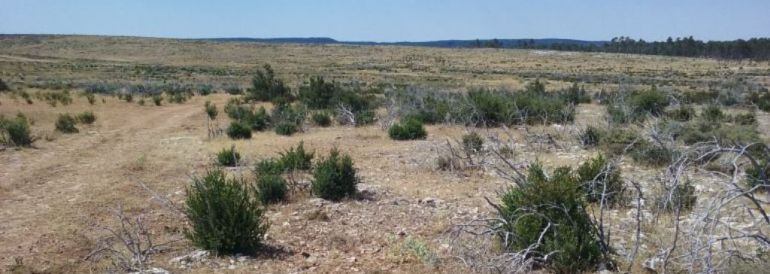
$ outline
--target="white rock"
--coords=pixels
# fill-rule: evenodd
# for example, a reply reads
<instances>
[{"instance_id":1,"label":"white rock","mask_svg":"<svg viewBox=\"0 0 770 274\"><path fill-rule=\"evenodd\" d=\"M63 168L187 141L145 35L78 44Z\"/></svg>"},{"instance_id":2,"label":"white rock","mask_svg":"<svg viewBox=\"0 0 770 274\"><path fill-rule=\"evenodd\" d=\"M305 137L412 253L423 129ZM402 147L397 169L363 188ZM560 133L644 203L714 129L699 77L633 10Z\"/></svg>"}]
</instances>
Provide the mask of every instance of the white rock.
<instances>
[{"instance_id":1,"label":"white rock","mask_svg":"<svg viewBox=\"0 0 770 274\"><path fill-rule=\"evenodd\" d=\"M155 267L153 267L142 271L132 272L129 273L136 274L169 274L170 272L164 269Z\"/></svg>"},{"instance_id":2,"label":"white rock","mask_svg":"<svg viewBox=\"0 0 770 274\"><path fill-rule=\"evenodd\" d=\"M195 263L199 262L203 260L207 257L209 256L209 252L204 250L196 250L189 254L173 258L169 260L169 264L184 264Z\"/></svg>"}]
</instances>

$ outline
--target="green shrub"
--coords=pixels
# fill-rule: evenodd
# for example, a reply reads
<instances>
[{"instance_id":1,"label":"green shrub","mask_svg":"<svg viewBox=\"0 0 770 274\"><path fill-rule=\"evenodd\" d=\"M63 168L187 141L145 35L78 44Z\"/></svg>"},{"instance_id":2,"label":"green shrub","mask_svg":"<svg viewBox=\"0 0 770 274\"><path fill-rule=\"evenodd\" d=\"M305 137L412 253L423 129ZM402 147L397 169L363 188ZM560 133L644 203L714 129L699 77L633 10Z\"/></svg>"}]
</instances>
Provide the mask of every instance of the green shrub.
<instances>
[{"instance_id":1,"label":"green shrub","mask_svg":"<svg viewBox=\"0 0 770 274\"><path fill-rule=\"evenodd\" d=\"M552 176L547 176L538 163L529 167L527 179L517 187L510 187L501 197L502 203L499 208L500 221L496 221L499 228L497 232L504 249L515 252L530 248L533 254L549 254L543 264L550 270L557 273L577 273L593 270L601 260L600 246L597 233L588 214L579 183L568 167L557 168Z\"/></svg>"},{"instance_id":2,"label":"green shrub","mask_svg":"<svg viewBox=\"0 0 770 274\"><path fill-rule=\"evenodd\" d=\"M675 160L679 155L676 151L658 144L652 144L647 142L643 142L638 146L630 152L630 156L637 162L646 165L656 167L660 167L665 166L669 164Z\"/></svg>"},{"instance_id":3,"label":"green shrub","mask_svg":"<svg viewBox=\"0 0 770 274\"><path fill-rule=\"evenodd\" d=\"M332 122L331 118L329 114L324 112L317 112L312 115L312 120L315 125L322 127L326 127L330 126Z\"/></svg>"},{"instance_id":4,"label":"green shrub","mask_svg":"<svg viewBox=\"0 0 770 274\"><path fill-rule=\"evenodd\" d=\"M61 132L64 133L76 133L80 131L75 127L76 122L75 118L68 114L60 114L57 119L55 126L56 130Z\"/></svg>"},{"instance_id":5,"label":"green shrub","mask_svg":"<svg viewBox=\"0 0 770 274\"><path fill-rule=\"evenodd\" d=\"M717 141L720 145L748 144L760 141L759 133L757 132L756 125L737 125L716 123L701 121L696 121L681 126L674 131L675 138L688 145L694 144L700 142L704 142Z\"/></svg>"},{"instance_id":6,"label":"green shrub","mask_svg":"<svg viewBox=\"0 0 770 274\"><path fill-rule=\"evenodd\" d=\"M307 115L307 111L303 106L298 104L294 105L282 103L278 104L273 108L271 116L272 123L278 127L279 124L293 124L295 127L286 129L293 130L292 134L298 130L299 130L301 126L305 120Z\"/></svg>"},{"instance_id":7,"label":"green shrub","mask_svg":"<svg viewBox=\"0 0 770 274\"><path fill-rule=\"evenodd\" d=\"M297 125L292 123L286 122L280 122L282 123L278 123L275 127L275 133L281 135L288 136L292 135L298 131L298 129Z\"/></svg>"},{"instance_id":8,"label":"green shrub","mask_svg":"<svg viewBox=\"0 0 770 274\"><path fill-rule=\"evenodd\" d=\"M243 94L243 90L240 86L236 85L228 85L224 87L224 91L229 94L232 95L238 95Z\"/></svg>"},{"instance_id":9,"label":"green shrub","mask_svg":"<svg viewBox=\"0 0 770 274\"><path fill-rule=\"evenodd\" d=\"M447 122L478 126L493 126L519 124L535 124L568 123L574 121L574 114L575 108L568 97L553 93L544 92L542 84L532 84L527 90L518 92L486 90L485 89L469 90L466 94L454 93L422 91L418 90L409 92L397 91L387 96L394 99L399 107L403 112L402 118L415 118L430 124L442 122Z\"/></svg>"},{"instance_id":10,"label":"green shrub","mask_svg":"<svg viewBox=\"0 0 770 274\"><path fill-rule=\"evenodd\" d=\"M634 109L634 112L638 114L648 113L654 116L659 116L663 114L665 109L670 103L668 96L664 93L660 91L659 92L654 85L651 89L643 91L633 93L630 97L630 102Z\"/></svg>"},{"instance_id":11,"label":"green shrub","mask_svg":"<svg viewBox=\"0 0 770 274\"><path fill-rule=\"evenodd\" d=\"M218 115L218 111L215 104L211 103L210 101L206 101L204 105L204 109L207 115L210 120L215 120Z\"/></svg>"},{"instance_id":12,"label":"green shrub","mask_svg":"<svg viewBox=\"0 0 770 274\"><path fill-rule=\"evenodd\" d=\"M298 170L307 170L311 169L311 162L314 156L314 152L306 152L304 146L304 142L300 142L296 147L292 147L285 151L280 153L280 157L279 161L283 170L289 171Z\"/></svg>"},{"instance_id":13,"label":"green shrub","mask_svg":"<svg viewBox=\"0 0 770 274\"><path fill-rule=\"evenodd\" d=\"M10 90L10 88L6 83L6 82L1 79L0 80L0 92L6 91Z\"/></svg>"},{"instance_id":14,"label":"green shrub","mask_svg":"<svg viewBox=\"0 0 770 274\"><path fill-rule=\"evenodd\" d=\"M407 140L424 139L427 137L427 133L422 123L419 120L411 118L413 119L407 119L399 123L395 123L390 127L388 132L391 139L396 140Z\"/></svg>"},{"instance_id":15,"label":"green shrub","mask_svg":"<svg viewBox=\"0 0 770 274\"><path fill-rule=\"evenodd\" d=\"M264 107L260 107L258 110L248 115L246 119L247 123L251 126L252 130L258 131L262 131L266 129L270 126L270 122L271 118L267 113L266 109Z\"/></svg>"},{"instance_id":16,"label":"green shrub","mask_svg":"<svg viewBox=\"0 0 770 274\"><path fill-rule=\"evenodd\" d=\"M217 155L217 163L222 166L232 167L237 166L240 161L241 157L240 153L236 151L234 146L232 146L232 147L228 149L226 148L221 150Z\"/></svg>"},{"instance_id":17,"label":"green shrub","mask_svg":"<svg viewBox=\"0 0 770 274\"><path fill-rule=\"evenodd\" d=\"M583 88L584 87L579 87L577 83L573 83L573 84L569 89L562 91L559 95L567 102L574 104L586 104L591 102L591 98Z\"/></svg>"},{"instance_id":18,"label":"green shrub","mask_svg":"<svg viewBox=\"0 0 770 274\"><path fill-rule=\"evenodd\" d=\"M464 151L469 154L473 154L481 152L483 148L484 139L479 134L475 132L470 133L466 134L462 137L462 142Z\"/></svg>"},{"instance_id":19,"label":"green shrub","mask_svg":"<svg viewBox=\"0 0 770 274\"><path fill-rule=\"evenodd\" d=\"M153 97L152 98L153 102L156 106L161 106L162 104L163 99L164 99L161 94L155 94L151 96ZM208 109L207 112L208 114Z\"/></svg>"},{"instance_id":20,"label":"green shrub","mask_svg":"<svg viewBox=\"0 0 770 274\"><path fill-rule=\"evenodd\" d=\"M254 171L255 175L259 176L272 175L278 175L282 174L285 170L281 162L273 159L263 159L256 164Z\"/></svg>"},{"instance_id":21,"label":"green shrub","mask_svg":"<svg viewBox=\"0 0 770 274\"><path fill-rule=\"evenodd\" d=\"M86 111L81 113L76 116L78 122L86 124L92 124L95 122L96 118L95 114L94 113L90 111Z\"/></svg>"},{"instance_id":22,"label":"green shrub","mask_svg":"<svg viewBox=\"0 0 770 274\"><path fill-rule=\"evenodd\" d=\"M696 117L695 109L691 106L687 105L681 105L677 108L666 112L667 117L676 121L685 122L689 121Z\"/></svg>"},{"instance_id":23,"label":"green shrub","mask_svg":"<svg viewBox=\"0 0 770 274\"><path fill-rule=\"evenodd\" d=\"M712 122L716 122L716 123L724 121L726 118L726 116L718 105L710 105L701 110L701 116L705 121Z\"/></svg>"},{"instance_id":24,"label":"green shrub","mask_svg":"<svg viewBox=\"0 0 770 274\"><path fill-rule=\"evenodd\" d=\"M209 84L198 84L196 87L197 93L201 96L205 96L209 95L214 92L213 86Z\"/></svg>"},{"instance_id":25,"label":"green shrub","mask_svg":"<svg viewBox=\"0 0 770 274\"><path fill-rule=\"evenodd\" d=\"M580 167L576 170L581 189L585 192L587 201L594 203L602 201L602 195L604 192L604 203L611 205L616 205L622 202L623 194L625 190L621 176L620 168L606 160L603 155L598 155L597 157L590 159L579 166Z\"/></svg>"},{"instance_id":26,"label":"green shrub","mask_svg":"<svg viewBox=\"0 0 770 274\"><path fill-rule=\"evenodd\" d=\"M615 127L606 132L608 133L600 139L600 147L610 155L619 155L629 151L632 151L636 148L646 145L646 140L643 139L639 132L635 130Z\"/></svg>"},{"instance_id":27,"label":"green shrub","mask_svg":"<svg viewBox=\"0 0 770 274\"><path fill-rule=\"evenodd\" d=\"M665 109L670 103L668 96L653 86L650 90L635 91L627 94L615 94L608 99L607 110L610 122L621 124L639 122L644 121L649 114L657 117L665 114Z\"/></svg>"},{"instance_id":28,"label":"green shrub","mask_svg":"<svg viewBox=\"0 0 770 274\"><path fill-rule=\"evenodd\" d=\"M468 98L472 104L473 107L479 117L481 124L485 124L493 126L508 124L512 123L512 117L514 116L513 109L511 105L511 101L508 95L500 92L495 92L484 90L477 90L468 92Z\"/></svg>"},{"instance_id":29,"label":"green shrub","mask_svg":"<svg viewBox=\"0 0 770 274\"><path fill-rule=\"evenodd\" d=\"M249 139L252 137L252 133L250 127L247 125L241 122L237 121L233 121L227 129L226 133L230 138L235 139Z\"/></svg>"},{"instance_id":30,"label":"green shrub","mask_svg":"<svg viewBox=\"0 0 770 274\"><path fill-rule=\"evenodd\" d=\"M584 147L593 147L598 146L602 138L606 133L602 130L593 126L587 126L586 129L581 131L578 136L581 143Z\"/></svg>"},{"instance_id":31,"label":"green shrub","mask_svg":"<svg viewBox=\"0 0 770 274\"><path fill-rule=\"evenodd\" d=\"M277 175L271 175L269 174L258 177L257 182L257 196L261 202L265 205L285 200L288 189L286 181L281 177Z\"/></svg>"},{"instance_id":32,"label":"green shrub","mask_svg":"<svg viewBox=\"0 0 770 274\"><path fill-rule=\"evenodd\" d=\"M757 161L758 166L750 165L746 170L746 175L747 185L749 189L756 187L759 187L756 189L762 191L770 189L770 160L766 159L762 159Z\"/></svg>"},{"instance_id":33,"label":"green shrub","mask_svg":"<svg viewBox=\"0 0 770 274\"><path fill-rule=\"evenodd\" d=\"M6 119L0 115L0 143L23 147L29 146L35 141L31 134L28 120L24 115L19 115L14 119Z\"/></svg>"},{"instance_id":34,"label":"green shrub","mask_svg":"<svg viewBox=\"0 0 770 274\"><path fill-rule=\"evenodd\" d=\"M353 165L353 161L349 155L340 155L339 151L335 148L330 153L328 157L320 160L313 172L312 192L319 197L328 200L337 201L345 197L351 196L356 193L356 186L360 180L356 176L356 171Z\"/></svg>"},{"instance_id":35,"label":"green shrub","mask_svg":"<svg viewBox=\"0 0 770 274\"><path fill-rule=\"evenodd\" d=\"M280 102L278 101L286 102L293 99L290 90L281 80L276 78L273 70L270 65L265 64L262 70L257 70L256 74L252 80L252 87L246 90L246 100Z\"/></svg>"},{"instance_id":36,"label":"green shrub","mask_svg":"<svg viewBox=\"0 0 770 274\"><path fill-rule=\"evenodd\" d=\"M355 112L356 126L360 126L367 125L374 123L376 119L376 113L372 110L365 110L363 111Z\"/></svg>"},{"instance_id":37,"label":"green shrub","mask_svg":"<svg viewBox=\"0 0 770 274\"><path fill-rule=\"evenodd\" d=\"M311 109L327 109L335 107L335 96L339 93L341 88L334 82L327 82L321 77L311 77L308 83L302 86L299 91L299 97L301 101Z\"/></svg>"},{"instance_id":38,"label":"green shrub","mask_svg":"<svg viewBox=\"0 0 770 274\"><path fill-rule=\"evenodd\" d=\"M678 183L675 187L665 187L663 193L655 198L660 209L664 211L676 211L678 207L682 210L689 210L693 208L697 201L697 197L695 194L695 187L688 181Z\"/></svg>"},{"instance_id":39,"label":"green shrub","mask_svg":"<svg viewBox=\"0 0 770 274\"><path fill-rule=\"evenodd\" d=\"M143 106L145 105L145 100L146 99L142 98L138 101L138 105Z\"/></svg>"},{"instance_id":40,"label":"green shrub","mask_svg":"<svg viewBox=\"0 0 770 274\"><path fill-rule=\"evenodd\" d=\"M269 226L262 207L247 184L241 180L227 178L224 172L220 170L210 170L205 176L193 178L192 184L187 190L185 214L190 224L190 229L185 231L185 235L195 246L221 254L252 254L261 246L262 240Z\"/></svg>"},{"instance_id":41,"label":"green shrub","mask_svg":"<svg viewBox=\"0 0 770 274\"><path fill-rule=\"evenodd\" d=\"M236 120L240 120L245 119L252 113L252 109L248 106L243 104L243 102L238 98L230 98L224 107L224 112L227 114L229 118Z\"/></svg>"}]
</instances>

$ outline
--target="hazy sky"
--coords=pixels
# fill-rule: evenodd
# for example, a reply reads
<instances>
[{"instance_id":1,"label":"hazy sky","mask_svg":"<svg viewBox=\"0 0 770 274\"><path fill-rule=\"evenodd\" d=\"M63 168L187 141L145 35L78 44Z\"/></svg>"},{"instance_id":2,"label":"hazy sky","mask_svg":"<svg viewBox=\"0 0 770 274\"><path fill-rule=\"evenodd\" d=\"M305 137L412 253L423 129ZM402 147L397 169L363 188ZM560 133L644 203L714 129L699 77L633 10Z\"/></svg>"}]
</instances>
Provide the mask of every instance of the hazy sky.
<instances>
[{"instance_id":1,"label":"hazy sky","mask_svg":"<svg viewBox=\"0 0 770 274\"><path fill-rule=\"evenodd\" d=\"M669 36L681 36L692 35L699 39L720 40L755 37L770 37L770 0L538 0L522 1L484 0L474 1L436 0L337 0L258 1L236 0L227 1L169 0L0 0L0 33L90 34L193 38L216 37L327 37L349 41L417 41L447 39L506 38L570 38L590 40L606 40L620 35L649 40L662 40Z\"/></svg>"}]
</instances>

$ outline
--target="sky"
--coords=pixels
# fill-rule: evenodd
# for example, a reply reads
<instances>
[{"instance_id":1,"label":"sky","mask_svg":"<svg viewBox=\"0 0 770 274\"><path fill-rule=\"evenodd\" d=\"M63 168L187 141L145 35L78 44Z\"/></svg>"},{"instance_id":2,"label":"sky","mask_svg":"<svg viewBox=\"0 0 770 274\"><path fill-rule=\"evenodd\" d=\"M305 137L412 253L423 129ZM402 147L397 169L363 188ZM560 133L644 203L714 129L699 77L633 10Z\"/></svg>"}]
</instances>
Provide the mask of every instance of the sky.
<instances>
[{"instance_id":1,"label":"sky","mask_svg":"<svg viewBox=\"0 0 770 274\"><path fill-rule=\"evenodd\" d=\"M379 42L440 40L445 39L536 38L564 38L588 40L607 40L617 36L627 36L649 40L663 40L669 37L693 36L702 40L729 40L756 37L770 37L770 0L534 0L528 1L508 0L389 0L274 0L270 1L242 0L203 1L198 0L0 0L0 34L72 34L111 35L186 38L245 37L261 38L284 37L328 37L344 41L375 41Z\"/></svg>"}]
</instances>

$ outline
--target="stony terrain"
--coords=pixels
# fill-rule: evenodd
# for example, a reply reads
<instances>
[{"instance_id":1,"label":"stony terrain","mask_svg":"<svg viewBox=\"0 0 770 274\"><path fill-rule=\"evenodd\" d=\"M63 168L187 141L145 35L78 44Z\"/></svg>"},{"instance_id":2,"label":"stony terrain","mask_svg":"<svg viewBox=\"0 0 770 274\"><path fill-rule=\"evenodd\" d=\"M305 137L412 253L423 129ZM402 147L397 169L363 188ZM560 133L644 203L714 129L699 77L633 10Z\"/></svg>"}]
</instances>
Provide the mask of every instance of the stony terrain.
<instances>
[{"instance_id":1,"label":"stony terrain","mask_svg":"<svg viewBox=\"0 0 770 274\"><path fill-rule=\"evenodd\" d=\"M428 126L427 140L393 142L379 124L360 127L335 126L328 128L306 127L305 131L286 138L270 131L257 133L249 140L231 140L226 136L208 137L204 101L223 106L231 95L194 96L185 103L157 106L132 104L110 96L98 96L96 104L90 106L74 87L74 103L53 107L40 100L31 105L15 95L0 94L0 114L10 117L21 111L33 121L32 132L39 138L32 148L19 149L4 147L0 149L0 259L1 267L52 272L101 272L109 263L87 260L97 240L106 233L100 227L116 224L111 210L121 205L129 214L144 214L157 241L174 241L162 252L153 256L152 266L175 272L279 273L420 272L466 273L468 269L454 257L453 226L488 216L494 211L483 198L495 199L496 193L509 185L491 165L480 169L452 172L436 170L436 159L449 140L455 141L466 132L477 131L489 139L498 138L514 146L516 162L529 163L537 160L548 166L575 166L598 151L581 147L575 136L583 126L603 123L604 108L596 103L579 105L575 124L506 128L470 128L446 125ZM520 87L534 78L546 79L549 88L566 86L573 78L585 82L589 90L596 92L625 85L667 84L670 89L699 90L736 77L754 85L770 87L770 63L625 55L486 49L437 49L402 47L320 46L190 42L158 39L68 36L48 38L0 38L0 77L12 86L61 80L76 83L162 81L229 83L247 84L255 67L268 62L294 87L310 75L323 75L341 81L394 86L405 85L462 91L470 87ZM201 253L182 239L186 220L161 201L166 199L178 205L184 202L184 192L192 177L213 166L214 153L233 144L245 157L245 167L227 169L231 174L251 177L251 163L272 156L300 142L321 156L335 146L352 156L362 181L358 197L334 203L309 196L302 188L292 194L289 201L267 209L271 226L266 239L270 251L258 256L215 257ZM95 124L81 127L80 134L55 133L53 125L58 113L76 113L91 109L98 117ZM651 185L660 172L625 160L621 167L629 179ZM611 213L614 227L633 226L632 209L614 209ZM766 143L770 135L770 113L758 112L759 129ZM699 192L709 193L709 174L700 174ZM618 243L620 252L630 253L631 238ZM294 174L300 186L308 184L308 174ZM649 235L648 248L667 239ZM642 259L637 259L632 272L643 271ZM32 93L49 90L44 87L23 88ZM216 123L226 125L229 118L221 116ZM545 142L545 136L552 137L555 143ZM495 162L493 155L486 155L488 161ZM665 219L656 224L665 227Z\"/></svg>"}]
</instances>

